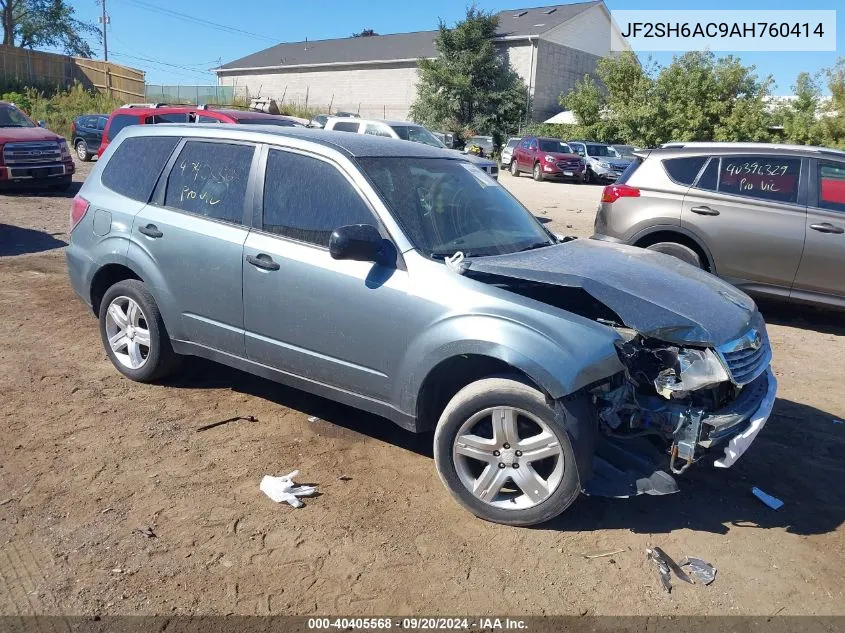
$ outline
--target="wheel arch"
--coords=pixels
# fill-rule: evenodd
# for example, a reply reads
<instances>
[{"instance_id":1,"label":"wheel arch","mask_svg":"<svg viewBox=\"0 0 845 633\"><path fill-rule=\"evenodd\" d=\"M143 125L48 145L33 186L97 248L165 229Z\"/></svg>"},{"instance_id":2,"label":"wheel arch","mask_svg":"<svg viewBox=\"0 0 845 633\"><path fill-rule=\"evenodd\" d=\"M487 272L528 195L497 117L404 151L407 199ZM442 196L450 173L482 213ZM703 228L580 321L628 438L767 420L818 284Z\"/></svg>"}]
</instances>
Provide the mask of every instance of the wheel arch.
<instances>
[{"instance_id":1,"label":"wheel arch","mask_svg":"<svg viewBox=\"0 0 845 633\"><path fill-rule=\"evenodd\" d=\"M687 246L697 252L701 257L707 271L716 274L716 267L712 254L703 241L690 231L682 227L669 225L653 227L637 234L629 241L632 245L643 248L662 241L675 242Z\"/></svg>"},{"instance_id":2,"label":"wheel arch","mask_svg":"<svg viewBox=\"0 0 845 633\"><path fill-rule=\"evenodd\" d=\"M144 280L137 272L127 265L118 263L109 263L102 266L94 273L90 286L90 299L92 308L95 315L99 315L100 304L105 294L110 287L119 282L129 279L133 279L144 282Z\"/></svg>"}]
</instances>

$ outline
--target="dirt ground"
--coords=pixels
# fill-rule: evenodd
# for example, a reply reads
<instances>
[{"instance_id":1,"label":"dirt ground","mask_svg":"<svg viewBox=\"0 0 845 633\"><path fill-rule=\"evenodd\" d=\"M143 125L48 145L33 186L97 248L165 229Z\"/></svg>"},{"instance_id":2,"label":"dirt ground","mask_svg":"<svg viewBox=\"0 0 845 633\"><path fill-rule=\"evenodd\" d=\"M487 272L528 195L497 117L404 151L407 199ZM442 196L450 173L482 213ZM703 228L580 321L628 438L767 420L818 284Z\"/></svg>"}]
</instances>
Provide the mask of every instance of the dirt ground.
<instances>
[{"instance_id":1,"label":"dirt ground","mask_svg":"<svg viewBox=\"0 0 845 633\"><path fill-rule=\"evenodd\" d=\"M719 471L702 464L681 478L679 495L621 500L584 498L554 522L529 530L480 522L454 503L438 479L431 458L431 435L413 436L383 420L212 363L192 361L177 379L161 385L133 384L113 369L102 349L95 319L70 290L63 261L71 193L64 195L1 195L0 209L0 614L504 614L845 614L845 425L833 421L845 418L845 333L841 316L766 305L780 391L774 414L751 450L731 470ZM503 173L501 181L558 232L589 236L600 187L535 182ZM683 585L666 595L644 553L657 544L677 559L687 554L706 558L718 568L717 580L708 587ZM302 482L318 483L320 494L300 510L272 503L257 489L263 474L283 474L300 468ZM755 485L784 500L784 508L774 512L750 494ZM199 425L237 415L257 417L198 432ZM610 557L586 560L581 553L609 548L624 550Z\"/></svg>"}]
</instances>

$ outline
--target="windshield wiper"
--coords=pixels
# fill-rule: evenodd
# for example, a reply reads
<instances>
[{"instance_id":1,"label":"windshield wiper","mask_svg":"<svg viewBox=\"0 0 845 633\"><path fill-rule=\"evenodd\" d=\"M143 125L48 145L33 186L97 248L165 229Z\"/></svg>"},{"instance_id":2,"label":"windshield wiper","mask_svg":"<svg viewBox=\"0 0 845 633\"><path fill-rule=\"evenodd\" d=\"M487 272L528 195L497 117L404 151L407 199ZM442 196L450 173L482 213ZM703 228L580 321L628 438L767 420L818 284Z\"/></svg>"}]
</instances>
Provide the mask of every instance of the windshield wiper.
<instances>
[{"instance_id":1,"label":"windshield wiper","mask_svg":"<svg viewBox=\"0 0 845 633\"><path fill-rule=\"evenodd\" d=\"M521 249L515 252L522 252L536 249L554 245L553 243L544 242L540 243L536 243Z\"/></svg>"}]
</instances>

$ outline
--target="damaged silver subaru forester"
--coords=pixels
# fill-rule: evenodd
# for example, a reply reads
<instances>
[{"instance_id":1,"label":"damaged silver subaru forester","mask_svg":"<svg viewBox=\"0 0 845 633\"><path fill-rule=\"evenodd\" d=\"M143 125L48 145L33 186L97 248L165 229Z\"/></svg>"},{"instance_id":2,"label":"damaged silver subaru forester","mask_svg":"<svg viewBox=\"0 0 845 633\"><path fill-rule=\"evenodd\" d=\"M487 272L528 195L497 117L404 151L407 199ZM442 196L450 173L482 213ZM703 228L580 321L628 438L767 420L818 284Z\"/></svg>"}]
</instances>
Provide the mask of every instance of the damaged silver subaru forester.
<instances>
[{"instance_id":1,"label":"damaged silver subaru forester","mask_svg":"<svg viewBox=\"0 0 845 633\"><path fill-rule=\"evenodd\" d=\"M376 413L414 431L434 431L434 459L443 482L462 505L484 519L515 525L537 524L561 513L582 493L619 497L677 492L673 473L680 473L709 454L716 466L730 467L752 442L772 410L776 389L766 328L752 300L730 285L675 258L650 251L552 235L498 183L457 154L399 140L331 132L248 126L161 125L128 127L110 145L74 200L67 258L72 286L99 318L104 349L118 370L133 380L153 381L177 370L180 356L198 355Z\"/></svg>"}]
</instances>

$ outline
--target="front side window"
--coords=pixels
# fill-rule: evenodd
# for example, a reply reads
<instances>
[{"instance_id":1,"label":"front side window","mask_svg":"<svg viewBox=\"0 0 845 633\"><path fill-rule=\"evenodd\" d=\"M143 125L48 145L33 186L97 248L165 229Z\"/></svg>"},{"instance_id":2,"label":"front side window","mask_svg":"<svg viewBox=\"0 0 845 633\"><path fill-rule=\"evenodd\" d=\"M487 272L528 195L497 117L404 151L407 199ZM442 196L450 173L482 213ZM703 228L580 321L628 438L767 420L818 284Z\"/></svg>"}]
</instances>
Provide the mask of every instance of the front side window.
<instances>
[{"instance_id":1,"label":"front side window","mask_svg":"<svg viewBox=\"0 0 845 633\"><path fill-rule=\"evenodd\" d=\"M818 166L819 198L818 207L836 211L845 212L845 163L833 163L819 162Z\"/></svg>"},{"instance_id":2,"label":"front side window","mask_svg":"<svg viewBox=\"0 0 845 633\"><path fill-rule=\"evenodd\" d=\"M271 149L267 159L263 201L263 229L268 232L327 248L332 231L342 226L354 224L378 224L364 201L352 185L334 165L319 159L291 152Z\"/></svg>"},{"instance_id":3,"label":"front side window","mask_svg":"<svg viewBox=\"0 0 845 633\"><path fill-rule=\"evenodd\" d=\"M36 127L34 123L21 111L16 107L9 105L0 106L0 127L5 128L19 127L22 128L29 128Z\"/></svg>"},{"instance_id":4,"label":"front side window","mask_svg":"<svg viewBox=\"0 0 845 633\"><path fill-rule=\"evenodd\" d=\"M165 206L212 219L238 224L242 223L246 193L252 159L255 150L254 146L216 142L187 141L179 154L168 178L164 202Z\"/></svg>"},{"instance_id":5,"label":"front side window","mask_svg":"<svg viewBox=\"0 0 845 633\"><path fill-rule=\"evenodd\" d=\"M528 149L530 145L530 140L528 139L524 139L519 143L519 147L523 149Z\"/></svg>"},{"instance_id":6,"label":"front side window","mask_svg":"<svg viewBox=\"0 0 845 633\"><path fill-rule=\"evenodd\" d=\"M119 194L141 202L148 202L161 172L179 141L179 137L161 136L140 136L126 139L118 147L104 168L101 181L104 186Z\"/></svg>"},{"instance_id":7,"label":"front side window","mask_svg":"<svg viewBox=\"0 0 845 633\"><path fill-rule=\"evenodd\" d=\"M773 156L750 155L721 157L718 175L718 192L727 194L786 203L796 203L798 195L798 186L801 162L799 158L781 158Z\"/></svg>"},{"instance_id":8,"label":"front side window","mask_svg":"<svg viewBox=\"0 0 845 633\"><path fill-rule=\"evenodd\" d=\"M218 123L221 122L217 119L213 117L205 115L198 115L197 118L197 122L200 123Z\"/></svg>"},{"instance_id":9,"label":"front side window","mask_svg":"<svg viewBox=\"0 0 845 633\"><path fill-rule=\"evenodd\" d=\"M578 154L585 157L585 146L580 143L568 142L569 146Z\"/></svg>"},{"instance_id":10,"label":"front side window","mask_svg":"<svg viewBox=\"0 0 845 633\"><path fill-rule=\"evenodd\" d=\"M542 139L539 143L540 150L544 152L557 153L569 153L570 149L569 146L559 141L551 139Z\"/></svg>"},{"instance_id":11,"label":"front side window","mask_svg":"<svg viewBox=\"0 0 845 633\"><path fill-rule=\"evenodd\" d=\"M109 126L108 125L107 139L110 141L114 139L122 129L131 125L139 124L139 120L138 115L120 114L113 117Z\"/></svg>"},{"instance_id":12,"label":"front side window","mask_svg":"<svg viewBox=\"0 0 845 633\"><path fill-rule=\"evenodd\" d=\"M357 159L416 248L425 255L434 258L445 258L461 250L466 257L502 254L553 244L552 239L535 218L512 195L480 169L464 161L439 158L362 157Z\"/></svg>"},{"instance_id":13,"label":"front side window","mask_svg":"<svg viewBox=\"0 0 845 633\"><path fill-rule=\"evenodd\" d=\"M419 143L439 148L445 148L445 145L425 128L421 126L407 126L393 125L392 128L401 139Z\"/></svg>"}]
</instances>

